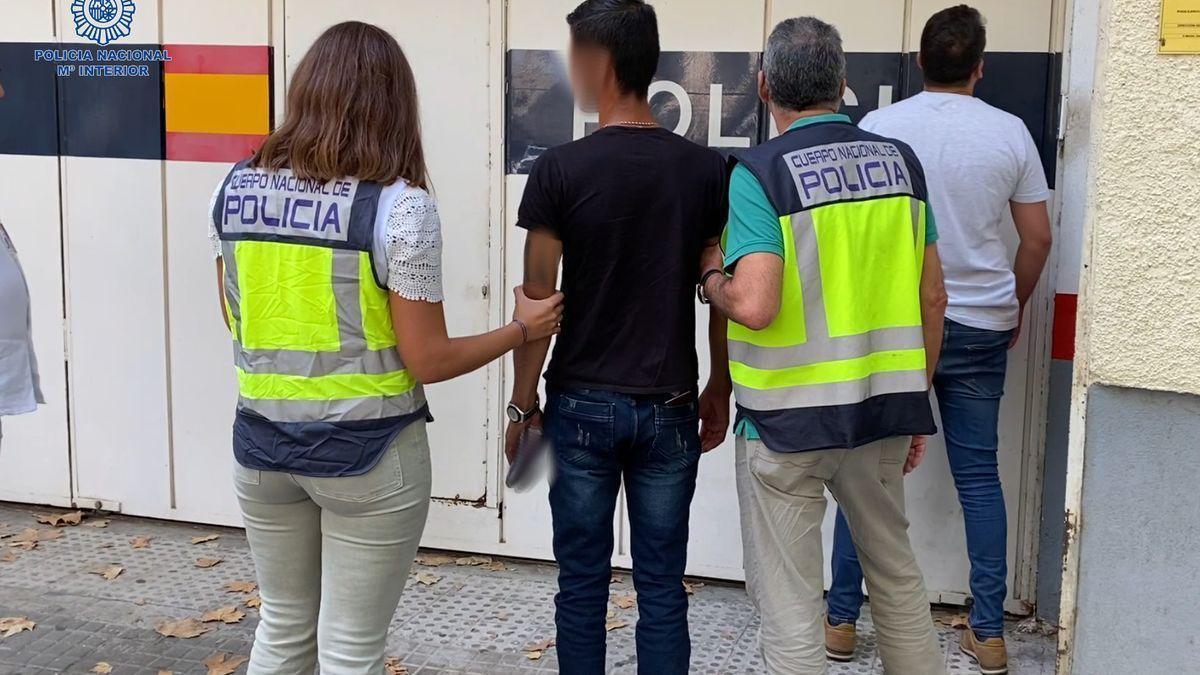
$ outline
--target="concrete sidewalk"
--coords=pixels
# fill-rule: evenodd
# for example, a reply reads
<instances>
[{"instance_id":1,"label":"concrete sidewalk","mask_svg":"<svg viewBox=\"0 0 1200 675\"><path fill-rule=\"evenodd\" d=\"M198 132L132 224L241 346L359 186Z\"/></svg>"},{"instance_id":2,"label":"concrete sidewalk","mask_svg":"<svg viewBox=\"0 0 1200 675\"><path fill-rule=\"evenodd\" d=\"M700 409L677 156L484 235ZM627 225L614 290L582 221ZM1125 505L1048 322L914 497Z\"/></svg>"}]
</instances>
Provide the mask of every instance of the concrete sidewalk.
<instances>
[{"instance_id":1,"label":"concrete sidewalk","mask_svg":"<svg viewBox=\"0 0 1200 675\"><path fill-rule=\"evenodd\" d=\"M248 655L257 618L253 592L226 591L226 583L255 581L243 532L115 516L87 515L80 524L57 527L37 522L37 515L60 515L63 511L0 503L0 547L0 674L101 673L107 663L114 673L230 673L229 668L211 670L203 664L231 664ZM417 565L391 628L388 652L410 673L546 673L557 671L554 649L534 650L553 635L554 566L546 564L423 552L424 565ZM752 607L740 585L696 581L690 613L695 673L762 673L756 646L757 624ZM628 573L618 573L612 588L614 598L608 654L611 673L635 673L632 588ZM1011 673L1034 675L1053 673L1054 638L1010 632ZM229 622L200 623L208 632L190 639L163 636L154 629L163 621L196 618L227 606ZM868 616L859 625L864 644L855 663L831 665L830 673L880 673ZM976 673L976 669L959 653L954 629L938 624L951 673ZM5 619L26 619L37 625L5 638ZM953 613L940 612L945 622Z\"/></svg>"}]
</instances>

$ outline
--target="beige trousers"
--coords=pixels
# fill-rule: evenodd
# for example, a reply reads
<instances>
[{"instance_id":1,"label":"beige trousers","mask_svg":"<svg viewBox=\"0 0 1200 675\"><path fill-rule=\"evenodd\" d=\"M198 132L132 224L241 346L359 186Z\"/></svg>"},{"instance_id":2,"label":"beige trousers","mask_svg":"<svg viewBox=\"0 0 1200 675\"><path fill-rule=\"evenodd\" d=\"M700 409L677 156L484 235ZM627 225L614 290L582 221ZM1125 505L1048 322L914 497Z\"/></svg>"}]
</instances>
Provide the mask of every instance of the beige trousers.
<instances>
[{"instance_id":1,"label":"beige trousers","mask_svg":"<svg viewBox=\"0 0 1200 675\"><path fill-rule=\"evenodd\" d=\"M767 670L773 674L804 675L825 673L822 526L826 506L825 487L832 493L847 518L864 572L884 672L890 675L944 675L946 660L938 645L923 578L909 541L904 506L902 471L910 439L894 438L852 449L776 454L760 441L736 438L736 475L741 515L745 570L749 595L761 614L760 645Z\"/></svg>"},{"instance_id":2,"label":"beige trousers","mask_svg":"<svg viewBox=\"0 0 1200 675\"><path fill-rule=\"evenodd\" d=\"M319 478L236 467L235 482L263 602L247 675L311 675L319 662L321 675L384 675L387 632L406 582L428 514L431 485L431 464L424 420L403 429L372 471L360 476Z\"/></svg>"}]
</instances>

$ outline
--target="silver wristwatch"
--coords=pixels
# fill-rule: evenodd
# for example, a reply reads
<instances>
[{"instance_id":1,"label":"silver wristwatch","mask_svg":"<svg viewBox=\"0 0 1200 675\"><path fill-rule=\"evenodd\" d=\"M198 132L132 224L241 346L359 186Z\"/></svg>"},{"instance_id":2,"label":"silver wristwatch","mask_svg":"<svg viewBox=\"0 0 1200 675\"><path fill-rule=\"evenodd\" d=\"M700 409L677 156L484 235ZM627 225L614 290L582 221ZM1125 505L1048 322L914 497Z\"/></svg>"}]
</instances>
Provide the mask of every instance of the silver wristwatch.
<instances>
[{"instance_id":1,"label":"silver wristwatch","mask_svg":"<svg viewBox=\"0 0 1200 675\"><path fill-rule=\"evenodd\" d=\"M510 422L515 423L522 423L527 421L539 411L539 398L535 397L534 403L529 410L523 410L513 402L509 403L506 409L506 414Z\"/></svg>"}]
</instances>

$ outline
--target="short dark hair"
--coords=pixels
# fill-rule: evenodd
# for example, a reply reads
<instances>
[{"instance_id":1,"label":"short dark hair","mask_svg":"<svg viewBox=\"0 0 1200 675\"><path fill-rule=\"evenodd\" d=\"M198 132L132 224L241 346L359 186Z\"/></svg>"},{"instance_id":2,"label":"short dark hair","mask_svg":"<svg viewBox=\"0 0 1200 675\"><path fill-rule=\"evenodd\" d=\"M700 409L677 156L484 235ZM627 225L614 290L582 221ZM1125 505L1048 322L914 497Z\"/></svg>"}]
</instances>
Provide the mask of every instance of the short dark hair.
<instances>
[{"instance_id":1,"label":"short dark hair","mask_svg":"<svg viewBox=\"0 0 1200 675\"><path fill-rule=\"evenodd\" d=\"M763 58L763 69L772 100L776 105L789 110L802 111L818 106L832 106L836 111L841 102L842 85L846 77L846 62L840 35L835 27L814 17L799 17L785 20L779 23L769 36Z\"/></svg>"},{"instance_id":2,"label":"short dark hair","mask_svg":"<svg viewBox=\"0 0 1200 675\"><path fill-rule=\"evenodd\" d=\"M925 79L930 82L946 85L959 85L967 83L975 69L983 58L986 42L985 20L977 9L964 4L945 9L933 15L925 25L921 39L920 51Z\"/></svg>"},{"instance_id":3,"label":"short dark hair","mask_svg":"<svg viewBox=\"0 0 1200 675\"><path fill-rule=\"evenodd\" d=\"M657 18L654 8L642 0L586 0L567 16L573 39L580 43L598 46L608 51L612 56L617 79L623 91L646 96L658 66L660 47Z\"/></svg>"}]
</instances>

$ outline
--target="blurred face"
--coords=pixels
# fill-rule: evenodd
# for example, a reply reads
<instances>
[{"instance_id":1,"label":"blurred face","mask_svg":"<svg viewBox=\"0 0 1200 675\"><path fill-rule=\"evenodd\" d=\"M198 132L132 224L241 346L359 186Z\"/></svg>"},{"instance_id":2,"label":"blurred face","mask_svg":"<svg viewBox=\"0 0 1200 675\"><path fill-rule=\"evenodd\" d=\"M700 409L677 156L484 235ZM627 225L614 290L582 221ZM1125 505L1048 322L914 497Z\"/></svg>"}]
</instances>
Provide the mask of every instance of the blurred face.
<instances>
[{"instance_id":1,"label":"blurred face","mask_svg":"<svg viewBox=\"0 0 1200 675\"><path fill-rule=\"evenodd\" d=\"M578 107L585 112L597 112L598 99L611 70L610 56L606 50L592 45L580 44L573 41L570 48L568 66L572 90Z\"/></svg>"}]
</instances>

